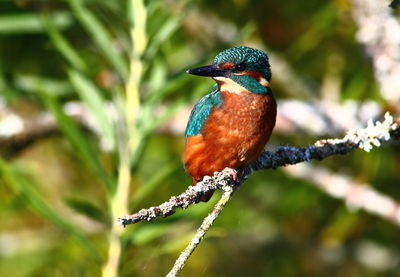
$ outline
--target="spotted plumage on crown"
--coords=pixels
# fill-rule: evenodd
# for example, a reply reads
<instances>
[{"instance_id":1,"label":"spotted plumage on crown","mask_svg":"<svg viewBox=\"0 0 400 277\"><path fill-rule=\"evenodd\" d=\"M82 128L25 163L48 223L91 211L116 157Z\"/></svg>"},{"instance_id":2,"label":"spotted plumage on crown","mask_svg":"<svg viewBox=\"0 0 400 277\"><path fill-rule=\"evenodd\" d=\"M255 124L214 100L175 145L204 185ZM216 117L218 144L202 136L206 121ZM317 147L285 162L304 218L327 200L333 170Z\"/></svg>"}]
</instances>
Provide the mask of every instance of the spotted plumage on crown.
<instances>
[{"instance_id":1,"label":"spotted plumage on crown","mask_svg":"<svg viewBox=\"0 0 400 277\"><path fill-rule=\"evenodd\" d=\"M268 57L263 51L244 46L230 48L222 52L216 56L214 60L214 64L221 66L226 63L230 63L237 64L246 63L249 70L253 70L262 73L265 78L270 81L271 77L271 73L270 68Z\"/></svg>"}]
</instances>

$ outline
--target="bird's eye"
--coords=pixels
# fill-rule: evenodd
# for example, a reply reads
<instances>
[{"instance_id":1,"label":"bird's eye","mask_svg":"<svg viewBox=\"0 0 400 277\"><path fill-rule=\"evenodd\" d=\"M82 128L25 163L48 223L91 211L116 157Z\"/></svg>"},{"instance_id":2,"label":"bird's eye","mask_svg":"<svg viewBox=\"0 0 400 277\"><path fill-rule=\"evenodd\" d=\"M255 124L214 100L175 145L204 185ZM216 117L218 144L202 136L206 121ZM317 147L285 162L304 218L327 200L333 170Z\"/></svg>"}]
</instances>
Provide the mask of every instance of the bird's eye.
<instances>
[{"instance_id":1,"label":"bird's eye","mask_svg":"<svg viewBox=\"0 0 400 277\"><path fill-rule=\"evenodd\" d=\"M236 72L240 72L244 71L246 67L245 63L242 63L235 65L234 70Z\"/></svg>"}]
</instances>

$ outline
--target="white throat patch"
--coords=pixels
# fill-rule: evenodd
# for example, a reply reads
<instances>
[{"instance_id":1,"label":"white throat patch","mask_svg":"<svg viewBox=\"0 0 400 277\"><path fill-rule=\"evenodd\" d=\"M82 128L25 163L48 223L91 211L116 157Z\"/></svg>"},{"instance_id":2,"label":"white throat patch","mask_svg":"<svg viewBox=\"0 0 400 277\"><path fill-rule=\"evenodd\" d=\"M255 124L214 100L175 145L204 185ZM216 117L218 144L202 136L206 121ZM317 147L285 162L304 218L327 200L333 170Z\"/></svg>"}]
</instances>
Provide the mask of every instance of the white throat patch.
<instances>
[{"instance_id":1,"label":"white throat patch","mask_svg":"<svg viewBox=\"0 0 400 277\"><path fill-rule=\"evenodd\" d=\"M245 92L249 92L247 89L233 81L232 79L224 77L213 77L214 80L218 83L220 91L224 91L237 94L240 94ZM269 87L269 83L266 79L262 77L259 81L260 84L265 87Z\"/></svg>"},{"instance_id":2,"label":"white throat patch","mask_svg":"<svg viewBox=\"0 0 400 277\"><path fill-rule=\"evenodd\" d=\"M235 82L229 78L223 77L214 77L213 79L218 83L220 91L224 91L237 94L240 94L244 92L248 92L248 90Z\"/></svg>"}]
</instances>

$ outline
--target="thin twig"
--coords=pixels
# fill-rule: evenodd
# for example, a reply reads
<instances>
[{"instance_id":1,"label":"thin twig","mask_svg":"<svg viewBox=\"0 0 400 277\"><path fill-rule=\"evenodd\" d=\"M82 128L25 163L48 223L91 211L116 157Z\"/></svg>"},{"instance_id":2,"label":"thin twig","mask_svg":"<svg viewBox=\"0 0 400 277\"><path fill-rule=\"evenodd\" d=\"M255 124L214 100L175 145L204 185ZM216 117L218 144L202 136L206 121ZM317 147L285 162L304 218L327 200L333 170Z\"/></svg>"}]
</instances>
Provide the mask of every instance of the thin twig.
<instances>
[{"instance_id":1,"label":"thin twig","mask_svg":"<svg viewBox=\"0 0 400 277\"><path fill-rule=\"evenodd\" d=\"M149 221L157 217L164 216L169 216L173 214L177 208L181 208L185 209L191 205L199 202L204 194L211 190L221 189L228 185L233 184L233 182L230 170L225 170L221 172L215 172L213 177L207 176L204 177L202 182L200 182L195 186L189 186L187 190L178 196L173 196L167 201L160 205L141 210L135 214L126 216L117 220L117 223L124 226L142 221ZM234 185L238 186L241 182L238 180Z\"/></svg>"},{"instance_id":2,"label":"thin twig","mask_svg":"<svg viewBox=\"0 0 400 277\"><path fill-rule=\"evenodd\" d=\"M234 186L227 185L222 188L224 192L220 199L215 206L213 210L203 221L201 225L198 229L195 235L192 239L188 245L182 252L171 270L167 275L167 277L172 277L177 276L184 266L186 262L196 248L200 243L205 236L208 231L220 214L226 205L232 197L234 192L236 190Z\"/></svg>"}]
</instances>

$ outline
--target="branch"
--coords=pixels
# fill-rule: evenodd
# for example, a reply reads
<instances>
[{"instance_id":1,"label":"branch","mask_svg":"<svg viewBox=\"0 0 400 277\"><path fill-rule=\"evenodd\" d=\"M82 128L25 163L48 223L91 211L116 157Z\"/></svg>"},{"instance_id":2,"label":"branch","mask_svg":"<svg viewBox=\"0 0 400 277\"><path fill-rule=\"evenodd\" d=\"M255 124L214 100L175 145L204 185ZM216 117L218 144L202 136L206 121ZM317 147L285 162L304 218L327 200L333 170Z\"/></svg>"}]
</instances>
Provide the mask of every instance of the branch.
<instances>
[{"instance_id":1,"label":"branch","mask_svg":"<svg viewBox=\"0 0 400 277\"><path fill-rule=\"evenodd\" d=\"M215 206L213 210L203 221L201 225L198 229L195 235L191 241L176 261L172 269L167 275L167 277L173 277L178 275L178 274L184 266L186 262L195 249L200 243L205 236L209 229L220 214L225 206L232 197L235 191L234 187L228 185L223 187L224 192L221 198Z\"/></svg>"},{"instance_id":2,"label":"branch","mask_svg":"<svg viewBox=\"0 0 400 277\"><path fill-rule=\"evenodd\" d=\"M11 155L28 146L35 141L51 136L60 134L60 129L56 120L52 114L48 112L43 112L28 116L19 114L4 104L4 100L0 98L0 151L5 151L8 156ZM96 129L92 123L94 120L90 118L90 116L88 112L81 103L75 102L69 102L63 106L64 112L74 120L83 130L88 131L96 132Z\"/></svg>"},{"instance_id":3,"label":"branch","mask_svg":"<svg viewBox=\"0 0 400 277\"><path fill-rule=\"evenodd\" d=\"M214 176L205 176L203 180L195 186L191 186L184 192L178 196L174 196L160 205L141 210L134 214L125 216L117 219L117 223L124 226L142 221L149 221L157 217L172 215L178 207L184 209L193 204L198 203L203 195L209 191L224 188L231 185L235 190L254 172L252 171L279 167L311 160L313 159L322 160L330 156L340 154L346 154L358 148L361 148L368 152L372 149L373 145L380 146L382 142L392 139L398 139L400 136L400 126L393 121L393 117L386 112L384 121L373 124L370 120L367 127L363 129L356 129L349 131L347 135L342 139L330 139L317 141L314 145L309 145L305 147L280 146L273 152L267 151L262 153L258 160L252 164L241 169L239 177L234 183L230 169L214 173Z\"/></svg>"},{"instance_id":4,"label":"branch","mask_svg":"<svg viewBox=\"0 0 400 277\"><path fill-rule=\"evenodd\" d=\"M213 177L207 176L204 177L202 182L198 182L196 186L191 186L183 193L177 196L173 196L167 201L160 205L141 210L137 213L132 215L128 215L122 218L117 218L117 223L124 226L142 221L149 221L157 217L164 216L169 216L175 213L176 208L181 208L185 209L191 205L200 202L203 195L212 190L222 189L234 185L230 170L225 170L221 172L215 172Z\"/></svg>"}]
</instances>

